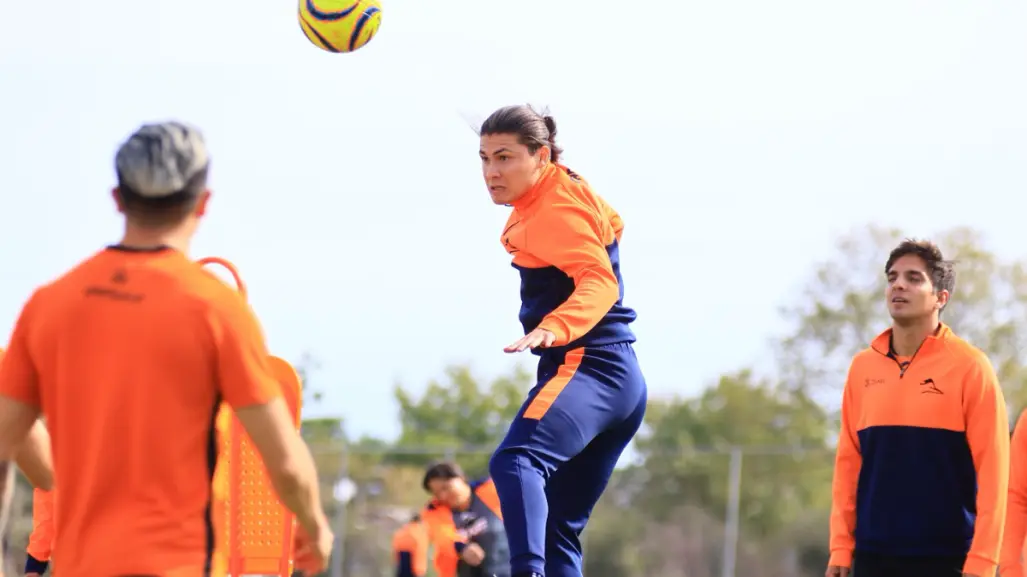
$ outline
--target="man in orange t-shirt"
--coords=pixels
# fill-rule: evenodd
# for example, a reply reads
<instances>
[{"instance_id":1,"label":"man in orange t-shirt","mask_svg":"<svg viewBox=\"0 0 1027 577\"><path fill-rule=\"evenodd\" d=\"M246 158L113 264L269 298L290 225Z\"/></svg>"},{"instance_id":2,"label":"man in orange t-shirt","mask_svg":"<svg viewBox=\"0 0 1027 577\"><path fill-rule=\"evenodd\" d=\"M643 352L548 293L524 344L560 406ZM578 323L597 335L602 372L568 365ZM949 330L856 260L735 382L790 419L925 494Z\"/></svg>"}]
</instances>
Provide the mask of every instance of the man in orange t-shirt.
<instances>
[{"instance_id":1,"label":"man in orange t-shirt","mask_svg":"<svg viewBox=\"0 0 1027 577\"><path fill-rule=\"evenodd\" d=\"M57 280L35 291L22 310L0 369L0 458L12 456L42 412L53 441L54 477L62 479L53 560L64 574L79 577L131 575L194 577L209 576L214 535L211 520L211 482L217 455L215 417L223 400L231 406L263 459L272 484L309 538L317 571L325 567L333 538L321 506L315 468L268 366L268 353L259 324L241 295L187 257L189 245L211 197L206 185L209 156L201 134L187 125L170 122L143 126L119 148L115 161L119 186L112 191L118 210L126 216L124 240L91 256Z\"/></svg>"}]
</instances>

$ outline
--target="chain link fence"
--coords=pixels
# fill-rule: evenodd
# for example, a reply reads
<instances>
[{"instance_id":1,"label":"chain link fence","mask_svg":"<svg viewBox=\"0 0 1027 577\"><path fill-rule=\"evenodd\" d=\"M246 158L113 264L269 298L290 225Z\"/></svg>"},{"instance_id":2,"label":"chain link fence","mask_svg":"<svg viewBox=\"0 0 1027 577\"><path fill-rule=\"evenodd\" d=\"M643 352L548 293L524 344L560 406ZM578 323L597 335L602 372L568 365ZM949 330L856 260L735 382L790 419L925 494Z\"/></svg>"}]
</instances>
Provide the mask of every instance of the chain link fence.
<instances>
[{"instance_id":1,"label":"chain link fence","mask_svg":"<svg viewBox=\"0 0 1027 577\"><path fill-rule=\"evenodd\" d=\"M660 455L625 463L614 476L583 537L585 556L584 574L588 577L799 577L822 575L827 559L828 518L833 451L790 448L725 447ZM421 486L424 468L429 463L444 459L457 461L471 477L486 475L490 450L478 449L403 448L347 446L337 439L314 447L325 507L336 528L339 541L332 569L325 577L394 577L392 534L426 504L428 497ZM31 488L20 478L8 533L8 572L20 575L31 525Z\"/></svg>"}]
</instances>

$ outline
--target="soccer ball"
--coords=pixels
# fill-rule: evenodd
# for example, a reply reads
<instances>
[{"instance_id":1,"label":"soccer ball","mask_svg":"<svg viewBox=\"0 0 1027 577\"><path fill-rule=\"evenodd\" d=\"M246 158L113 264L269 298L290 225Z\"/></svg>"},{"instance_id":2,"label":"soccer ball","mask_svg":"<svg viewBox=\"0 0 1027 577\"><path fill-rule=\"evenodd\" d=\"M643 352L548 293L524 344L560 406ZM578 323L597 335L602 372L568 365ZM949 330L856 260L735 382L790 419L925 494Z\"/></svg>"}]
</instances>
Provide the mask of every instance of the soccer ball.
<instances>
[{"instance_id":1,"label":"soccer ball","mask_svg":"<svg viewBox=\"0 0 1027 577\"><path fill-rule=\"evenodd\" d=\"M324 50L335 53L352 52L367 44L377 33L381 20L381 6L379 0L299 0L298 16L301 29L311 43Z\"/></svg>"}]
</instances>

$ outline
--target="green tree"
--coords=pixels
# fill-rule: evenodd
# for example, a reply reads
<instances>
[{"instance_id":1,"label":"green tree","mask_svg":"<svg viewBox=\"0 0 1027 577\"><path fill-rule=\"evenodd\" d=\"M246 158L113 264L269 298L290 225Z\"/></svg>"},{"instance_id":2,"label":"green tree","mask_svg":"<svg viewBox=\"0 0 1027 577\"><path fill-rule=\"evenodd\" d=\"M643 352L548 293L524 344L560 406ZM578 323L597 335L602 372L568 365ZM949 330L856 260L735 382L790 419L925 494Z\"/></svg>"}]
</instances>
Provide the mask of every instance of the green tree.
<instances>
[{"instance_id":1,"label":"green tree","mask_svg":"<svg viewBox=\"0 0 1027 577\"><path fill-rule=\"evenodd\" d=\"M780 386L765 380L757 380L748 370L720 377L719 382L694 399L652 402L646 420L646 429L635 441L649 479L639 498L639 504L657 518L673 516L679 504L697 505L723 522L728 502L730 449L736 446L745 449L742 466L743 476L740 493L740 519L746 528L759 535L773 535L811 509L824 509L829 506L832 457L830 450L832 428L828 413L803 391Z\"/></svg>"},{"instance_id":2,"label":"green tree","mask_svg":"<svg viewBox=\"0 0 1027 577\"><path fill-rule=\"evenodd\" d=\"M399 406L401 433L395 448L396 453L409 452L405 455L397 455L395 459L412 464L424 465L433 460L446 456L456 457L470 475L486 474L489 452L502 439L534 380L534 376L519 366L511 374L498 377L485 384L466 366L450 366L445 371L446 381L431 381L422 395L416 395L398 385L395 390L395 397Z\"/></svg>"},{"instance_id":3,"label":"green tree","mask_svg":"<svg viewBox=\"0 0 1027 577\"><path fill-rule=\"evenodd\" d=\"M852 355L868 345L870 340L890 324L884 299L886 284L884 267L888 254L905 235L899 230L868 226L850 232L838 241L834 255L816 266L800 295L782 314L792 327L779 346L779 366L783 381L816 393L839 390ZM948 258L956 261L956 290L942 317L958 334L986 352L992 360L1011 406L1022 408L1027 400L1027 373L1022 352L1027 349L1027 263L1022 260L1003 259L988 249L981 234L969 228L954 228L933 236Z\"/></svg>"}]
</instances>

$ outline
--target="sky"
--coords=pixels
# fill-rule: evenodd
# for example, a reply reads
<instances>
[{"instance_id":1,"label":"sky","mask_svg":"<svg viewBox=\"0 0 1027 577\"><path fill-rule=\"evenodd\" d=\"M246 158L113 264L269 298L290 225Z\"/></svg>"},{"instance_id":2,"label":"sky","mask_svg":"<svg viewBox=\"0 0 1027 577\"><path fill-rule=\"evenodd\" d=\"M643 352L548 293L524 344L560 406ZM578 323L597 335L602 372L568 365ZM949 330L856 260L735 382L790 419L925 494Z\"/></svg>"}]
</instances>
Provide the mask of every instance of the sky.
<instances>
[{"instance_id":1,"label":"sky","mask_svg":"<svg viewBox=\"0 0 1027 577\"><path fill-rule=\"evenodd\" d=\"M769 364L769 340L784 330L777 307L794 301L816 262L829 258L837 235L872 222L924 236L957 224L973 226L1005 257L1027 256L1027 72L1027 5L1021 2L874 0L868 2L656 0L637 5L579 0L521 0L517 2L384 0L382 26L374 41L353 54L325 54L306 41L296 21L296 1L122 0L53 0L44 11L32 2L0 2L0 112L3 201L0 210L0 333L8 333L30 292L119 236L122 225L110 199L116 146L142 123L175 118L202 128L213 154L211 210L193 247L194 256L225 256L240 268L274 354L293 360L308 352L320 361L311 383L327 393L312 414L345 416L351 433L393 437L399 432L392 392L397 382L417 392L452 363L468 363L485 379L534 360L501 352L522 334L517 318L519 280L498 240L508 209L491 205L482 181L473 122L506 104L547 105L557 120L565 163L587 178L627 222L621 250L627 304L638 310L636 347L653 396L692 395L728 370Z\"/></svg>"}]
</instances>

